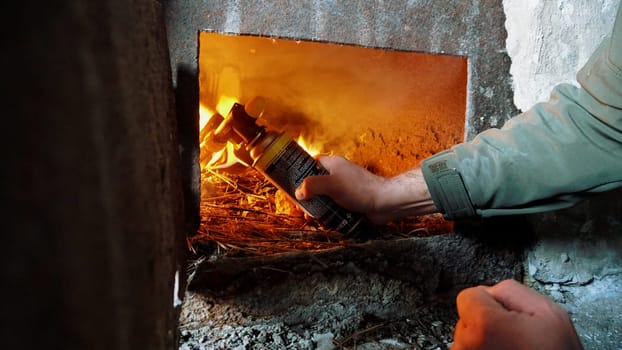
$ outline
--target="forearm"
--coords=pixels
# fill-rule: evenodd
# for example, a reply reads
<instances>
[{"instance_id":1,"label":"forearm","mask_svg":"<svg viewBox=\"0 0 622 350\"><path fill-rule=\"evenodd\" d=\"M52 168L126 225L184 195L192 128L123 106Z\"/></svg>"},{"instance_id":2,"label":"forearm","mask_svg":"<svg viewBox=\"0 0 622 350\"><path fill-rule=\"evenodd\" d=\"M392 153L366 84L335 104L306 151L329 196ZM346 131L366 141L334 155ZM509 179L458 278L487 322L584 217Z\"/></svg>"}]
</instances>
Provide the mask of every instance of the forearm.
<instances>
[{"instance_id":1,"label":"forearm","mask_svg":"<svg viewBox=\"0 0 622 350\"><path fill-rule=\"evenodd\" d=\"M374 203L374 211L388 219L395 219L407 216L416 216L439 212L433 201L420 168L416 168L391 178L386 178L376 192Z\"/></svg>"},{"instance_id":2,"label":"forearm","mask_svg":"<svg viewBox=\"0 0 622 350\"><path fill-rule=\"evenodd\" d=\"M326 195L335 200L337 204L352 211L365 214L372 222L380 224L409 215L422 215L437 212L420 169L415 169L391 178L386 178L376 175L344 158L339 156L322 156L317 159L324 168L328 170L330 175L311 176L306 178L296 192L296 199L301 200L309 199L317 195Z\"/></svg>"}]
</instances>

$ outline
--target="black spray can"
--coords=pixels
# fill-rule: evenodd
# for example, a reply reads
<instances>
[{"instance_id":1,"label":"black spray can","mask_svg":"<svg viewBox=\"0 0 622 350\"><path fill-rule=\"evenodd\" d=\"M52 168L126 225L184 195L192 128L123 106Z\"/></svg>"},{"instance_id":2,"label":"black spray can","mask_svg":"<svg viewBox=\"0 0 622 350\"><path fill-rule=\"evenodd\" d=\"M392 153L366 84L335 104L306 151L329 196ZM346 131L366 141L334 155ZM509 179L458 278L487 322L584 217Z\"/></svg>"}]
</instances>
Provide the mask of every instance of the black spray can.
<instances>
[{"instance_id":1,"label":"black spray can","mask_svg":"<svg viewBox=\"0 0 622 350\"><path fill-rule=\"evenodd\" d=\"M235 103L223 124L219 128L220 133L234 132L242 139L253 161L252 166L260 172L278 188L282 191L304 211L326 229L338 231L346 235L353 235L363 220L363 216L349 211L336 204L330 197L321 195L308 200L298 201L295 197L295 190L303 181L306 177L314 175L327 175L328 171L324 168L294 140L286 134L267 130L262 126L256 125L256 119L247 114L243 105Z\"/></svg>"}]
</instances>

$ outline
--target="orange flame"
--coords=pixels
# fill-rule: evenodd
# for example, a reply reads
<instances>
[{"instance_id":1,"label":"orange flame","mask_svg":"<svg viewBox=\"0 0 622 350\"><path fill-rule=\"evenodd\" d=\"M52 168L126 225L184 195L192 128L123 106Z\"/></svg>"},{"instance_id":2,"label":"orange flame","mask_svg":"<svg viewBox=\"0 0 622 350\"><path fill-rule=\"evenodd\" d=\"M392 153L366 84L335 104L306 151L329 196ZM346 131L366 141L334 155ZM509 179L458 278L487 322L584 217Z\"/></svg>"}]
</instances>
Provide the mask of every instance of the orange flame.
<instances>
[{"instance_id":1,"label":"orange flame","mask_svg":"<svg viewBox=\"0 0 622 350\"><path fill-rule=\"evenodd\" d=\"M227 116L234 103L238 102L238 99L228 96L221 96L218 102L216 107L216 111L220 114L225 117Z\"/></svg>"},{"instance_id":2,"label":"orange flame","mask_svg":"<svg viewBox=\"0 0 622 350\"><path fill-rule=\"evenodd\" d=\"M237 102L237 99L232 97L224 96L219 99L216 108L213 109L201 103L199 107L199 130L202 130L207 124L211 118L216 112L225 117L227 116L233 104Z\"/></svg>"},{"instance_id":3,"label":"orange flame","mask_svg":"<svg viewBox=\"0 0 622 350\"><path fill-rule=\"evenodd\" d=\"M225 168L233 165L237 162L240 162L244 164L245 163L236 157L235 152L238 146L228 141L223 148L207 156L208 162L203 164L207 167L212 169ZM199 113L199 126L201 131L207 125L212 116L216 113L218 113L223 116L227 116L233 104L237 102L237 99L229 96L222 96L214 109L208 107L203 104L200 104ZM315 156L321 153L322 145L317 143L312 143L302 135L297 138L297 143L312 156ZM210 152L205 149L201 148L201 152Z\"/></svg>"},{"instance_id":4,"label":"orange flame","mask_svg":"<svg viewBox=\"0 0 622 350\"><path fill-rule=\"evenodd\" d=\"M203 104L201 103L199 107L199 130L202 130L211 118L215 113L214 111Z\"/></svg>"},{"instance_id":5,"label":"orange flame","mask_svg":"<svg viewBox=\"0 0 622 350\"><path fill-rule=\"evenodd\" d=\"M299 135L297 142L300 146L312 156L316 157L315 156L320 154L321 152L321 146L317 144L312 144L308 141L304 139L303 135Z\"/></svg>"},{"instance_id":6,"label":"orange flame","mask_svg":"<svg viewBox=\"0 0 622 350\"><path fill-rule=\"evenodd\" d=\"M238 162L238 160L234 153L236 147L232 142L227 142L226 146L222 149L213 153L212 157L205 167L208 167L214 169L222 168L226 168L231 166Z\"/></svg>"},{"instance_id":7,"label":"orange flame","mask_svg":"<svg viewBox=\"0 0 622 350\"><path fill-rule=\"evenodd\" d=\"M222 96L214 109L208 107L203 104L200 104L199 111L199 130L202 131L215 113L217 113L223 116L227 116L233 104L237 102L237 99L229 96ZM211 168L224 168L233 165L238 161L234 153L236 146L230 142L227 142L223 148L211 154L210 159L205 166ZM200 152L208 152L208 151L201 146Z\"/></svg>"}]
</instances>

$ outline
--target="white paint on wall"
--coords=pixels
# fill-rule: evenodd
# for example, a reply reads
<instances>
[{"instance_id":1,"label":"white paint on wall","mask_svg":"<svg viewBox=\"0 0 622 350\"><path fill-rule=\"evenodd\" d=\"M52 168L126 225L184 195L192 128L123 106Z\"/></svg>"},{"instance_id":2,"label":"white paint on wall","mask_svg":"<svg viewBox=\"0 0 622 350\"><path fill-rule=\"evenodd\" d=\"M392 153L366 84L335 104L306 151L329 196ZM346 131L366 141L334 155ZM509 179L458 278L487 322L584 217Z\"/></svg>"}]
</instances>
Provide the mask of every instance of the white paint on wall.
<instances>
[{"instance_id":1,"label":"white paint on wall","mask_svg":"<svg viewBox=\"0 0 622 350\"><path fill-rule=\"evenodd\" d=\"M226 18L224 26L224 31L231 33L237 33L240 31L241 23L239 1L230 1L227 8L226 13Z\"/></svg>"},{"instance_id":2,"label":"white paint on wall","mask_svg":"<svg viewBox=\"0 0 622 350\"><path fill-rule=\"evenodd\" d=\"M529 109L533 104L547 100L553 87L559 83L569 83L578 85L575 78L578 71L587 61L591 54L612 29L619 0L502 0L506 19L506 29L508 33L506 43L507 52L512 60L510 71L513 79L514 101L516 107L523 111Z\"/></svg>"},{"instance_id":3,"label":"white paint on wall","mask_svg":"<svg viewBox=\"0 0 622 350\"><path fill-rule=\"evenodd\" d=\"M179 296L180 286L180 272L178 269L175 274L174 284L173 301L173 307L176 308L182 305L182 300Z\"/></svg>"}]
</instances>

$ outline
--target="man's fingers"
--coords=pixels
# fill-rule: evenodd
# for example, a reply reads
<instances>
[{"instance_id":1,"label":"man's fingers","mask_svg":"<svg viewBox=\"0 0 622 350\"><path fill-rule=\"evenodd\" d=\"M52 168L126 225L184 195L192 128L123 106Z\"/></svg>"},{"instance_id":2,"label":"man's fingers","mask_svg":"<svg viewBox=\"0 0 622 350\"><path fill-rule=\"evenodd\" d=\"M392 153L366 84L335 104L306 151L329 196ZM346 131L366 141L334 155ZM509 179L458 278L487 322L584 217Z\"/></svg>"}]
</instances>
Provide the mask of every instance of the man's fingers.
<instances>
[{"instance_id":1,"label":"man's fingers","mask_svg":"<svg viewBox=\"0 0 622 350\"><path fill-rule=\"evenodd\" d=\"M481 286L467 288L459 293L456 301L459 316L459 320L454 331L454 346L450 349L481 349L486 344L491 344L490 339L493 335L489 332L497 327L499 323L507 322L507 311L488 291L489 287Z\"/></svg>"},{"instance_id":2,"label":"man's fingers","mask_svg":"<svg viewBox=\"0 0 622 350\"><path fill-rule=\"evenodd\" d=\"M316 160L330 173L332 173L335 168L347 161L346 159L340 156L335 156L321 155L316 158Z\"/></svg>"},{"instance_id":3,"label":"man's fingers","mask_svg":"<svg viewBox=\"0 0 622 350\"><path fill-rule=\"evenodd\" d=\"M464 289L458 294L456 302L459 316L462 318L477 317L482 313L487 313L493 310L503 309L502 305L498 303L488 291L488 287L480 286Z\"/></svg>"},{"instance_id":4,"label":"man's fingers","mask_svg":"<svg viewBox=\"0 0 622 350\"><path fill-rule=\"evenodd\" d=\"M326 178L329 176L323 175L317 176L310 176L304 179L301 185L296 189L295 194L297 200L303 200L312 198L315 196L323 194L327 194L327 188L329 188L331 184L331 180Z\"/></svg>"},{"instance_id":5,"label":"man's fingers","mask_svg":"<svg viewBox=\"0 0 622 350\"><path fill-rule=\"evenodd\" d=\"M459 293L457 300L458 313L460 317L455 329L452 350L483 349L581 349L581 344L567 315L562 308L545 297L516 281L507 280L490 287L480 286L466 289Z\"/></svg>"},{"instance_id":6,"label":"man's fingers","mask_svg":"<svg viewBox=\"0 0 622 350\"><path fill-rule=\"evenodd\" d=\"M451 350L461 350L468 349L464 346L466 345L462 343L462 340L468 338L468 330L466 325L464 321L462 321L459 319L456 324L455 326L454 333L453 338L454 336L454 342L450 349Z\"/></svg>"},{"instance_id":7,"label":"man's fingers","mask_svg":"<svg viewBox=\"0 0 622 350\"><path fill-rule=\"evenodd\" d=\"M295 193L296 199L301 200L309 199L318 195L331 195L335 184L334 179L329 178L329 175L320 175L318 176L310 176L304 179L303 183L296 189ZM337 167L345 161L345 158L338 156L329 156L321 155L316 158L319 163L330 173Z\"/></svg>"},{"instance_id":8,"label":"man's fingers","mask_svg":"<svg viewBox=\"0 0 622 350\"><path fill-rule=\"evenodd\" d=\"M506 309L523 313L532 314L546 306L548 306L548 299L530 288L514 280L508 279L510 280L505 280L487 289L488 293L493 296L496 301L503 305Z\"/></svg>"}]
</instances>

